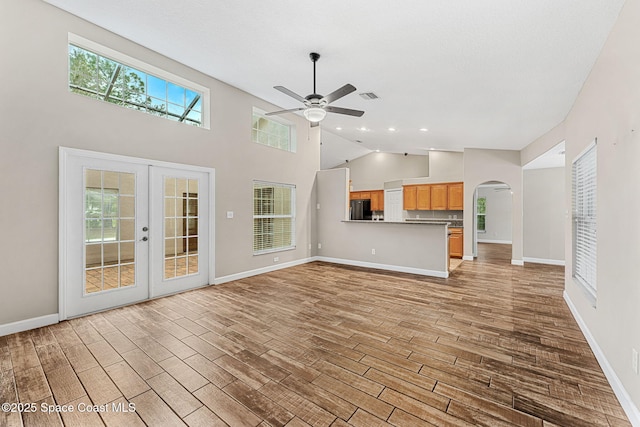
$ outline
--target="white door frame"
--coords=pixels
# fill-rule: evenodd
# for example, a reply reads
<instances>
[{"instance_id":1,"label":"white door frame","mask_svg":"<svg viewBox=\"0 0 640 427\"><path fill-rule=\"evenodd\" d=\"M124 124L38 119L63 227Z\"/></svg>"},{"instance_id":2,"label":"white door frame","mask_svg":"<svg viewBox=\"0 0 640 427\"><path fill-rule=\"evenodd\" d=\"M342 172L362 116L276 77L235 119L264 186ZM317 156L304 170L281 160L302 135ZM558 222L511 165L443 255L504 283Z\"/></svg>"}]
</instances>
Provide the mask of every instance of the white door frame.
<instances>
[{"instance_id":1,"label":"white door frame","mask_svg":"<svg viewBox=\"0 0 640 427\"><path fill-rule=\"evenodd\" d=\"M67 319L66 296L66 286L68 275L67 267L69 242L67 240L67 227L65 219L67 218L67 182L72 178L67 176L67 166L69 157L74 156L125 162L170 168L190 170L207 173L209 177L209 213L208 217L209 225L209 235L208 280L209 284L214 284L215 278L215 169L211 168L146 159L64 147L60 146L59 151L59 246L58 252L59 256L58 270L59 294L58 293L59 317L60 321ZM150 282L149 287L150 299L154 294L154 284ZM152 263L148 263L150 269Z\"/></svg>"}]
</instances>

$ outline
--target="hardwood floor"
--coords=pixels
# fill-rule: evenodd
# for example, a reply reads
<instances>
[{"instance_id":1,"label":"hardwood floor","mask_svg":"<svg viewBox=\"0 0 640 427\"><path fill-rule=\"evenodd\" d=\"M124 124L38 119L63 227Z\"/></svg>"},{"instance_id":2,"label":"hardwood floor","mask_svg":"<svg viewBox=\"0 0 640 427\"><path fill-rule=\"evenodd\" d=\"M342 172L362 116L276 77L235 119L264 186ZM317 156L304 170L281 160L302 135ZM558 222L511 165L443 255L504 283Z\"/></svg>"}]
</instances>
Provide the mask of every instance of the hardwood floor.
<instances>
[{"instance_id":1,"label":"hardwood floor","mask_svg":"<svg viewBox=\"0 0 640 427\"><path fill-rule=\"evenodd\" d=\"M81 318L44 328L0 338L0 402L36 403L36 412L0 412L0 426L95 426L181 425L198 426L349 426L485 425L490 426L630 426L591 351L562 298L563 267L537 265L520 267L497 261L487 254L483 260L465 262L445 280L316 262ZM53 405L67 405L75 411L46 413L40 409Z\"/></svg>"}]
</instances>

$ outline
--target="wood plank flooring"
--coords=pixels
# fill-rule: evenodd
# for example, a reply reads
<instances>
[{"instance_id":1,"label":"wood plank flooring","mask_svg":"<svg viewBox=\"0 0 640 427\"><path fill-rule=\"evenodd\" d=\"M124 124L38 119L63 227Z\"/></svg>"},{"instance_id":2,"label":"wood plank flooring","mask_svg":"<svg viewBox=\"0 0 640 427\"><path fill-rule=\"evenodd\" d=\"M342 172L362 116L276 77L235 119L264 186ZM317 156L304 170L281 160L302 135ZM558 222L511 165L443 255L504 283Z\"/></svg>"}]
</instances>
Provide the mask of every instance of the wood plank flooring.
<instances>
[{"instance_id":1,"label":"wood plank flooring","mask_svg":"<svg viewBox=\"0 0 640 427\"><path fill-rule=\"evenodd\" d=\"M463 263L445 280L316 262L97 314L30 331L0 338L0 402L36 403L36 412L0 412L0 426L226 426L493 426L621 426L630 425L562 297L563 267L534 265L510 266L510 245L481 245L478 261ZM75 412L42 412L41 405L69 405Z\"/></svg>"}]
</instances>

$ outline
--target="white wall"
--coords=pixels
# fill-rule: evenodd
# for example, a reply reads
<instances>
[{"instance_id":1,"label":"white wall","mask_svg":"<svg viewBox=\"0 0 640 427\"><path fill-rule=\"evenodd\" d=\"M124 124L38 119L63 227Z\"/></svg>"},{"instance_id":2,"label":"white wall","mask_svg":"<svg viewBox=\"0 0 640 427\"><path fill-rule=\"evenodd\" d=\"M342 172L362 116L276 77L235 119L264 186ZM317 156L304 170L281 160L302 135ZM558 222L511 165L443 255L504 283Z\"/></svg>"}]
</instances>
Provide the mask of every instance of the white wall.
<instances>
[{"instance_id":1,"label":"white wall","mask_svg":"<svg viewBox=\"0 0 640 427\"><path fill-rule=\"evenodd\" d=\"M0 283L0 325L57 313L58 305L58 147L62 146L216 168L216 276L221 277L274 265L273 255L253 256L252 251L252 183L254 179L295 184L297 188L296 249L279 253L280 263L306 259L314 253L308 248L315 231L312 225L313 189L315 174L320 165L318 128L311 129L303 118L292 115L287 118L296 122L298 153L291 153L251 143L252 106L266 110L277 109L244 92L202 74L38 0L3 0L0 4L0 52L3 58L0 112L0 187L3 199L0 209L0 221L4 226L3 240L12 243L0 245L2 276ZM211 130L193 127L70 93L67 72L69 31L209 88L211 92ZM234 219L226 219L226 211L235 211Z\"/></svg>"},{"instance_id":2,"label":"white wall","mask_svg":"<svg viewBox=\"0 0 640 427\"><path fill-rule=\"evenodd\" d=\"M564 124L530 144L526 149L526 160L533 159L564 138L566 145L566 161L564 178L565 206L571 206L571 163L594 139L598 138L597 161L597 297L595 308L573 279L571 218L564 219L565 251L565 295L576 317L583 327L590 342L623 406L636 425L640 425L640 376L632 370L631 355L633 349L640 350L640 270L638 266L640 255L640 158L640 46L637 42L640 38L640 0L627 0L614 27Z\"/></svg>"},{"instance_id":3,"label":"white wall","mask_svg":"<svg viewBox=\"0 0 640 427\"><path fill-rule=\"evenodd\" d=\"M478 187L478 197L486 197L486 203L485 228L485 233L477 233L478 242L505 243L512 243L512 196L510 188L493 186L491 187Z\"/></svg>"},{"instance_id":4,"label":"white wall","mask_svg":"<svg viewBox=\"0 0 640 427\"><path fill-rule=\"evenodd\" d=\"M565 204L565 167L528 170L523 170L523 211L524 215L523 222L523 254L526 262L534 262L558 264L563 264L565 259L565 243L564 226L568 208Z\"/></svg>"},{"instance_id":5,"label":"white wall","mask_svg":"<svg viewBox=\"0 0 640 427\"><path fill-rule=\"evenodd\" d=\"M351 185L354 191L384 189L384 182L416 177L425 177L429 175L429 156L423 155L407 155L391 153L374 152L340 165L336 168L348 168L350 172Z\"/></svg>"}]
</instances>

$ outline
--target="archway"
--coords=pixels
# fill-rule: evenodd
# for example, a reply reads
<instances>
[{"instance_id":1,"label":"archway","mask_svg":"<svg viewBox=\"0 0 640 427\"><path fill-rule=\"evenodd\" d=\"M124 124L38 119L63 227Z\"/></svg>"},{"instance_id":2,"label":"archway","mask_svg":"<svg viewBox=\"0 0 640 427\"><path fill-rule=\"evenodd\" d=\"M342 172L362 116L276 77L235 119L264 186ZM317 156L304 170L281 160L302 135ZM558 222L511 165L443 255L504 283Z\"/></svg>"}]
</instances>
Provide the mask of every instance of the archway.
<instances>
[{"instance_id":1,"label":"archway","mask_svg":"<svg viewBox=\"0 0 640 427\"><path fill-rule=\"evenodd\" d=\"M509 185L501 181L486 181L476 187L474 192L473 217L473 255L475 259L510 264L512 259L513 227L513 191Z\"/></svg>"}]
</instances>

